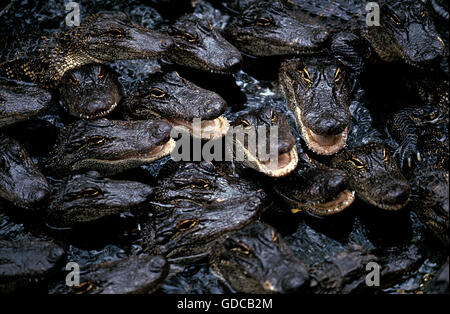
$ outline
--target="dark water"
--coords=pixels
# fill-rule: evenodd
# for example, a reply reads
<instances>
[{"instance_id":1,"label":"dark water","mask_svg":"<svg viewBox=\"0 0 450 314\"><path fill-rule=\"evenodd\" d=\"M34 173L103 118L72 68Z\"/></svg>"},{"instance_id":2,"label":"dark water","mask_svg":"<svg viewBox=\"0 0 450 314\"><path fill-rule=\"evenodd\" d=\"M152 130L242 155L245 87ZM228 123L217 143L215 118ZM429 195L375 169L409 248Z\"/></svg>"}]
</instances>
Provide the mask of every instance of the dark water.
<instances>
[{"instance_id":1,"label":"dark water","mask_svg":"<svg viewBox=\"0 0 450 314\"><path fill-rule=\"evenodd\" d=\"M343 215L326 220L319 220L309 217L281 214L272 223L285 237L299 257L308 265L323 261L326 257L340 252L352 245L357 244L369 249L386 249L394 246L412 242L424 242L423 249L424 260L420 267L393 286L384 291L388 293L416 293L421 291L424 277L437 271L445 258L447 253L429 236L424 227L407 208L402 215L391 215L384 213L357 200ZM139 221L130 213L112 219L108 225L102 225L100 230L90 230L85 233L73 235L64 231L53 230L45 226L35 223L32 217L26 217L21 210L7 203L0 201L0 208L5 209L0 212L0 237L18 239L30 233L35 235L50 234L67 248L67 261L78 262L82 270L89 265L109 261L117 260L142 250L139 235ZM66 28L64 21L65 13L63 1L33 1L17 1L0 26L3 32L60 31ZM232 96L228 95L229 106L226 116L230 121L243 112L264 105L268 105L287 113L286 104L275 81L271 80L259 80L243 71L234 75L235 85L230 84L229 90L237 91ZM225 293L234 291L209 269L207 261L185 267L174 266L171 273L158 293ZM169 23L154 9L143 4L145 1L80 1L82 18L98 11L108 10L125 12L135 21L147 27L156 29ZM350 147L373 141L382 141L386 139L382 128L374 128L371 114L366 105L366 94L359 90L351 107L352 119L348 142ZM116 61L112 66L120 75L119 79L127 92L150 73L154 73L160 66L159 61L149 60ZM200 16L212 20L214 26L220 28L224 26L229 17L202 0L194 12ZM128 175L135 175L134 179L146 182L156 176L160 168L169 159L167 158L150 165L144 166ZM63 276L61 280L54 283L48 289L48 293L69 293L70 291L64 284ZM58 128L62 126L56 109L41 118ZM286 208L280 203L280 212L285 213ZM293 126L293 117L288 115L288 119ZM298 145L303 145L297 132ZM39 163L45 163L37 156L35 160ZM222 78L227 85L230 79ZM226 94L222 89L216 91Z\"/></svg>"}]
</instances>

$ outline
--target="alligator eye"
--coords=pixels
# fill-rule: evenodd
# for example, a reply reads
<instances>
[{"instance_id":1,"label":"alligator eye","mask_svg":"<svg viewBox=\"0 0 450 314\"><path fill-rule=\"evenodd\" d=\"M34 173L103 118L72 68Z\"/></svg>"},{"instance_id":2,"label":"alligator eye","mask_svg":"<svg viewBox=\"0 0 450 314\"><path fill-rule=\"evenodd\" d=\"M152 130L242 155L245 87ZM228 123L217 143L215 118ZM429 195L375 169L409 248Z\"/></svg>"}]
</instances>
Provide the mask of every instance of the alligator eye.
<instances>
[{"instance_id":1,"label":"alligator eye","mask_svg":"<svg viewBox=\"0 0 450 314\"><path fill-rule=\"evenodd\" d=\"M383 148L383 162L387 162L388 160L389 159L385 148Z\"/></svg>"},{"instance_id":2,"label":"alligator eye","mask_svg":"<svg viewBox=\"0 0 450 314\"><path fill-rule=\"evenodd\" d=\"M90 280L85 282L84 282L78 286L73 287L72 290L75 294L82 294L90 292L92 290L93 290L96 285L94 281Z\"/></svg>"},{"instance_id":3,"label":"alligator eye","mask_svg":"<svg viewBox=\"0 0 450 314\"><path fill-rule=\"evenodd\" d=\"M197 179L196 181L191 182L191 187L196 188L201 188L208 189L211 185L211 183L209 181L201 179Z\"/></svg>"},{"instance_id":4,"label":"alligator eye","mask_svg":"<svg viewBox=\"0 0 450 314\"><path fill-rule=\"evenodd\" d=\"M71 84L77 87L79 84L79 82L73 73L69 73L69 74L68 78Z\"/></svg>"},{"instance_id":5,"label":"alligator eye","mask_svg":"<svg viewBox=\"0 0 450 314\"><path fill-rule=\"evenodd\" d=\"M352 157L352 159L350 161L354 164L357 169L365 168L364 167L364 166L363 162L356 157Z\"/></svg>"},{"instance_id":6,"label":"alligator eye","mask_svg":"<svg viewBox=\"0 0 450 314\"><path fill-rule=\"evenodd\" d=\"M178 222L176 228L179 232L189 230L196 226L199 222L199 220L195 218L196 219L188 219Z\"/></svg>"},{"instance_id":7,"label":"alligator eye","mask_svg":"<svg viewBox=\"0 0 450 314\"><path fill-rule=\"evenodd\" d=\"M397 25L401 25L402 23L401 19L396 15L393 13L391 13L390 18L390 19L393 23Z\"/></svg>"},{"instance_id":8,"label":"alligator eye","mask_svg":"<svg viewBox=\"0 0 450 314\"><path fill-rule=\"evenodd\" d=\"M342 73L341 68L338 68L335 73L334 78L334 82L336 83L340 81L342 76Z\"/></svg>"},{"instance_id":9,"label":"alligator eye","mask_svg":"<svg viewBox=\"0 0 450 314\"><path fill-rule=\"evenodd\" d=\"M195 36L191 34L186 32L181 32L183 33L179 33L174 36L176 38L192 43L196 42L197 40Z\"/></svg>"},{"instance_id":10,"label":"alligator eye","mask_svg":"<svg viewBox=\"0 0 450 314\"><path fill-rule=\"evenodd\" d=\"M254 25L261 26L269 26L273 24L271 20L267 18L261 17L256 19L255 19L253 23Z\"/></svg>"},{"instance_id":11,"label":"alligator eye","mask_svg":"<svg viewBox=\"0 0 450 314\"><path fill-rule=\"evenodd\" d=\"M23 154L22 150L20 146L17 146L17 152L20 159L23 159Z\"/></svg>"},{"instance_id":12,"label":"alligator eye","mask_svg":"<svg viewBox=\"0 0 450 314\"><path fill-rule=\"evenodd\" d=\"M103 67L99 65L98 68L98 73L97 75L98 79L102 81L105 78L106 72L103 68Z\"/></svg>"},{"instance_id":13,"label":"alligator eye","mask_svg":"<svg viewBox=\"0 0 450 314\"><path fill-rule=\"evenodd\" d=\"M240 125L245 129L250 129L252 127L250 123L246 120L241 120Z\"/></svg>"},{"instance_id":14,"label":"alligator eye","mask_svg":"<svg viewBox=\"0 0 450 314\"><path fill-rule=\"evenodd\" d=\"M271 236L273 243L278 244L279 240L279 239L275 231L275 230L272 229L271 232Z\"/></svg>"},{"instance_id":15,"label":"alligator eye","mask_svg":"<svg viewBox=\"0 0 450 314\"><path fill-rule=\"evenodd\" d=\"M306 88L310 89L312 85L312 81L309 73L306 68L301 69L296 71L300 74L301 78L302 85Z\"/></svg>"},{"instance_id":16,"label":"alligator eye","mask_svg":"<svg viewBox=\"0 0 450 314\"><path fill-rule=\"evenodd\" d=\"M271 122L275 124L277 121L277 117L276 112L272 109L271 108L270 115Z\"/></svg>"},{"instance_id":17,"label":"alligator eye","mask_svg":"<svg viewBox=\"0 0 450 314\"><path fill-rule=\"evenodd\" d=\"M106 33L114 37L119 38L126 36L124 30L119 28L113 27L114 28L110 28Z\"/></svg>"},{"instance_id":18,"label":"alligator eye","mask_svg":"<svg viewBox=\"0 0 450 314\"><path fill-rule=\"evenodd\" d=\"M82 191L81 192L78 196L78 198L89 197L95 197L99 195L101 191L99 189L95 188L87 188Z\"/></svg>"},{"instance_id":19,"label":"alligator eye","mask_svg":"<svg viewBox=\"0 0 450 314\"><path fill-rule=\"evenodd\" d=\"M165 98L167 94L162 89L156 88L151 88L150 90L147 98L149 97L161 99L161 98Z\"/></svg>"},{"instance_id":20,"label":"alligator eye","mask_svg":"<svg viewBox=\"0 0 450 314\"><path fill-rule=\"evenodd\" d=\"M248 255L252 254L251 253L251 249L246 245L239 241L231 241L227 243L227 248L231 251L237 252L241 254Z\"/></svg>"},{"instance_id":21,"label":"alligator eye","mask_svg":"<svg viewBox=\"0 0 450 314\"><path fill-rule=\"evenodd\" d=\"M85 140L86 144L97 145L99 145L105 143L105 138L101 136L89 136L91 137L86 137Z\"/></svg>"}]
</instances>

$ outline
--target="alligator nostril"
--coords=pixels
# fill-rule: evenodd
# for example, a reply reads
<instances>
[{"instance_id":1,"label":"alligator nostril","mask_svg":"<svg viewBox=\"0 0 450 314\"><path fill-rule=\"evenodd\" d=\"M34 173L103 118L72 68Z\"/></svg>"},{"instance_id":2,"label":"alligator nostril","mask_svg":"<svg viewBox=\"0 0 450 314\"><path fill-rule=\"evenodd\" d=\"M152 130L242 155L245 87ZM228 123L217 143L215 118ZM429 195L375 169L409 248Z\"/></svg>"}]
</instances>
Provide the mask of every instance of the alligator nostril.
<instances>
[{"instance_id":1,"label":"alligator nostril","mask_svg":"<svg viewBox=\"0 0 450 314\"><path fill-rule=\"evenodd\" d=\"M333 175L329 178L328 185L330 188L337 189L341 188L344 189L347 187L348 183L348 177L343 174L345 173L337 173Z\"/></svg>"},{"instance_id":2,"label":"alligator nostril","mask_svg":"<svg viewBox=\"0 0 450 314\"><path fill-rule=\"evenodd\" d=\"M326 41L329 37L330 33L326 30L320 29L322 30L318 30L314 33L314 37L313 37L315 42L318 43Z\"/></svg>"},{"instance_id":3,"label":"alligator nostril","mask_svg":"<svg viewBox=\"0 0 450 314\"><path fill-rule=\"evenodd\" d=\"M316 133L322 135L337 135L344 131L346 124L333 118L329 118L331 119L322 119L316 123L312 124L312 130Z\"/></svg>"},{"instance_id":4,"label":"alligator nostril","mask_svg":"<svg viewBox=\"0 0 450 314\"><path fill-rule=\"evenodd\" d=\"M242 62L242 57L234 56L225 61L225 65L229 68L237 69L240 65Z\"/></svg>"},{"instance_id":5,"label":"alligator nostril","mask_svg":"<svg viewBox=\"0 0 450 314\"><path fill-rule=\"evenodd\" d=\"M395 186L390 188L388 193L386 195L386 200L390 203L396 204L400 204L405 202L408 200L410 192L408 187L403 185L397 185Z\"/></svg>"},{"instance_id":6,"label":"alligator nostril","mask_svg":"<svg viewBox=\"0 0 450 314\"><path fill-rule=\"evenodd\" d=\"M32 198L33 196L33 202L36 206L37 205L44 203L47 199L49 195L49 191L47 187L43 188L42 188L34 192Z\"/></svg>"},{"instance_id":7,"label":"alligator nostril","mask_svg":"<svg viewBox=\"0 0 450 314\"><path fill-rule=\"evenodd\" d=\"M165 38L160 40L160 47L164 49L168 49L170 47L174 44L173 40L170 38Z\"/></svg>"}]
</instances>

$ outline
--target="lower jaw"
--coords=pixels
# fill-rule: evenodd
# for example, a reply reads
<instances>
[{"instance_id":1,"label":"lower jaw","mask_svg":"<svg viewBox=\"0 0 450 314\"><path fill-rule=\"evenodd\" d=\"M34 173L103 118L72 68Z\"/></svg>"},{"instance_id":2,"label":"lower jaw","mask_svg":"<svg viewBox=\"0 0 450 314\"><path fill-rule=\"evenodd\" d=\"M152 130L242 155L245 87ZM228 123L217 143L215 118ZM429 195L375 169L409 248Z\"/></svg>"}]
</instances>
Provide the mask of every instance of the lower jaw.
<instances>
[{"instance_id":1,"label":"lower jaw","mask_svg":"<svg viewBox=\"0 0 450 314\"><path fill-rule=\"evenodd\" d=\"M384 204L380 202L370 201L365 201L372 205L381 209L388 211L396 211L400 210L405 207L408 202L408 201L404 203L400 204Z\"/></svg>"},{"instance_id":2,"label":"lower jaw","mask_svg":"<svg viewBox=\"0 0 450 314\"><path fill-rule=\"evenodd\" d=\"M113 111L117 106L117 102L110 107L110 108L100 112L91 114L92 115L80 114L79 117L86 120L89 120L101 118L107 115Z\"/></svg>"},{"instance_id":3,"label":"lower jaw","mask_svg":"<svg viewBox=\"0 0 450 314\"><path fill-rule=\"evenodd\" d=\"M293 214L304 211L314 215L321 216L327 216L335 214L341 212L350 205L352 204L355 198L355 191L343 190L345 191L340 192L337 197L333 200L325 203L305 204L301 204L296 208L290 210Z\"/></svg>"},{"instance_id":4,"label":"lower jaw","mask_svg":"<svg viewBox=\"0 0 450 314\"><path fill-rule=\"evenodd\" d=\"M302 135L309 149L318 154L323 155L332 155L336 153L340 150L345 146L348 133L348 127L341 133L337 135L323 136L314 133L313 131L302 125L301 130Z\"/></svg>"},{"instance_id":5,"label":"lower jaw","mask_svg":"<svg viewBox=\"0 0 450 314\"><path fill-rule=\"evenodd\" d=\"M287 175L291 173L297 167L298 161L298 156L297 151L295 145L289 152L279 155L277 163L274 168L271 164L270 161L266 162L259 162L259 171L269 176L274 177L282 177Z\"/></svg>"},{"instance_id":6,"label":"lower jaw","mask_svg":"<svg viewBox=\"0 0 450 314\"><path fill-rule=\"evenodd\" d=\"M228 131L229 127L229 123L226 118L221 116L213 120L202 120L199 128L193 123L180 119L171 119L167 121L173 126L171 127L184 131L188 131L194 138L198 138L204 140L210 140L218 138L225 136Z\"/></svg>"}]
</instances>

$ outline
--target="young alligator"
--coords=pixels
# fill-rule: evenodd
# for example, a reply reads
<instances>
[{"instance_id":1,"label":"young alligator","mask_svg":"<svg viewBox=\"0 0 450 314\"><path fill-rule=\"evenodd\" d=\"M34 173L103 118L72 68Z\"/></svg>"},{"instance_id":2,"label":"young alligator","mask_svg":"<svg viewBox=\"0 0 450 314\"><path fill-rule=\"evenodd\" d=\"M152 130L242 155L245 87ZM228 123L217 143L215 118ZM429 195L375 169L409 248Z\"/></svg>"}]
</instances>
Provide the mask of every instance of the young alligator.
<instances>
[{"instance_id":1,"label":"young alligator","mask_svg":"<svg viewBox=\"0 0 450 314\"><path fill-rule=\"evenodd\" d=\"M260 222L255 222L236 232L229 235L213 247L211 263L212 268L231 285L231 287L241 293L294 293L305 292L309 286L309 277L307 268L296 256L288 244L274 228Z\"/></svg>"},{"instance_id":2,"label":"young alligator","mask_svg":"<svg viewBox=\"0 0 450 314\"><path fill-rule=\"evenodd\" d=\"M245 166L256 170L266 175L273 177L280 177L285 176L292 172L296 168L298 160L297 149L295 143L295 139L283 114L267 106L254 110L240 116L230 124L234 127L233 134L226 136L232 136L232 143L226 144L227 153L237 161ZM272 140L270 133L272 127L277 127L277 138ZM269 149L275 151L277 155L277 159L273 161L274 156L270 156ZM254 139L258 139L254 146L248 139L251 135ZM258 142L261 138L266 142Z\"/></svg>"},{"instance_id":3,"label":"young alligator","mask_svg":"<svg viewBox=\"0 0 450 314\"><path fill-rule=\"evenodd\" d=\"M85 223L97 221L102 218L121 213L125 211L136 210L143 207L150 198L153 192L152 188L145 184L137 182L110 179L101 177L99 173L94 170L84 174L78 174L68 177L54 185L54 190L52 194L52 199L48 207L46 214L46 221L53 227L71 227Z\"/></svg>"},{"instance_id":4,"label":"young alligator","mask_svg":"<svg viewBox=\"0 0 450 314\"><path fill-rule=\"evenodd\" d=\"M309 54L321 51L325 48L329 38L329 31L314 19L306 15L297 16L289 10L290 5L279 1L265 0L263 1L244 1L238 5L239 14L231 19L224 30L224 36L240 50L245 53L254 56L277 56L282 55Z\"/></svg>"},{"instance_id":5,"label":"young alligator","mask_svg":"<svg viewBox=\"0 0 450 314\"><path fill-rule=\"evenodd\" d=\"M2 46L0 53L0 76L20 81L34 82L45 88L51 88L55 87L65 72L88 63L101 63L123 59L155 58L163 56L173 44L172 39L168 36L142 27L134 23L123 13L99 13L91 16L83 21L81 25L62 33L53 33L46 36L35 36L25 37L18 40L4 37L1 42Z\"/></svg>"},{"instance_id":6,"label":"young alligator","mask_svg":"<svg viewBox=\"0 0 450 314\"><path fill-rule=\"evenodd\" d=\"M331 168L317 162L309 158L308 154L301 154L299 160L299 164L296 170L290 175L280 180L277 180L274 185L274 190L289 207L292 213L304 212L310 215L321 217L327 216L339 213L352 204L355 198L355 192L350 187L349 177L343 171Z\"/></svg>"},{"instance_id":7,"label":"young alligator","mask_svg":"<svg viewBox=\"0 0 450 314\"><path fill-rule=\"evenodd\" d=\"M48 199L50 192L50 187L46 179L38 169L25 149L16 141L6 136L0 135L0 196L20 207L33 210L40 207Z\"/></svg>"},{"instance_id":8,"label":"young alligator","mask_svg":"<svg viewBox=\"0 0 450 314\"><path fill-rule=\"evenodd\" d=\"M332 54L354 69L361 70L365 62L374 52L385 62L396 62L401 61L417 67L426 68L432 63L438 61L443 57L445 48L444 42L437 31L426 6L423 1L409 0L404 1L392 0L379 1L380 9L379 20L380 26L367 26L366 21L367 13L365 9L366 3L355 0L347 1L317 0L281 0L289 3L293 6L293 11L320 17L320 23L334 32L331 47Z\"/></svg>"},{"instance_id":9,"label":"young alligator","mask_svg":"<svg viewBox=\"0 0 450 314\"><path fill-rule=\"evenodd\" d=\"M116 261L100 263L89 267L83 274L82 278L83 282L78 286L74 286L71 291L75 294L146 294L151 293L158 289L169 273L169 265L166 259L160 256L139 255L141 256L132 255L132 256Z\"/></svg>"},{"instance_id":10,"label":"young alligator","mask_svg":"<svg viewBox=\"0 0 450 314\"><path fill-rule=\"evenodd\" d=\"M151 203L153 208L153 215L143 229L144 246L150 254L160 254L166 256L170 261L183 263L193 261L208 256L214 242L229 233L239 229L256 220L264 209L266 194L254 184L248 181L231 177L227 174L228 170L205 161L198 163L179 163L171 162L165 165L159 174L160 180Z\"/></svg>"},{"instance_id":11,"label":"young alligator","mask_svg":"<svg viewBox=\"0 0 450 314\"><path fill-rule=\"evenodd\" d=\"M356 191L357 196L366 202L380 208L387 210L398 210L404 207L408 203L410 195L410 185L400 171L395 160L387 149L379 143L371 143L351 149L344 150L335 155L331 163L332 167L343 170L350 178L350 185L352 189Z\"/></svg>"},{"instance_id":12,"label":"young alligator","mask_svg":"<svg viewBox=\"0 0 450 314\"><path fill-rule=\"evenodd\" d=\"M171 127L165 122L156 120L152 121L121 121L101 119L92 121L80 120L68 126L61 132L58 145L54 150L50 162L50 169L53 175L63 177L70 173L83 171L96 170L106 176L115 174L154 161L170 154L175 145L174 141L170 137Z\"/></svg>"},{"instance_id":13,"label":"young alligator","mask_svg":"<svg viewBox=\"0 0 450 314\"><path fill-rule=\"evenodd\" d=\"M309 149L316 153L324 155L330 155L334 154L345 146L350 122L350 112L349 108L352 98L352 94L355 83L355 77L352 71L335 59L326 56L308 57L287 60L281 64L279 76L279 80L290 110L293 114L300 132Z\"/></svg>"},{"instance_id":14,"label":"young alligator","mask_svg":"<svg viewBox=\"0 0 450 314\"><path fill-rule=\"evenodd\" d=\"M26 84L17 84L14 82L4 82L0 79L0 128L23 121L46 111L51 105L51 94L48 92L38 87Z\"/></svg>"},{"instance_id":15,"label":"young alligator","mask_svg":"<svg viewBox=\"0 0 450 314\"><path fill-rule=\"evenodd\" d=\"M173 24L167 27L166 31L173 39L175 44L170 50L167 59L174 63L185 67L207 71L214 73L231 73L237 71L242 62L242 57L239 51L235 47L225 40L219 32L213 26L211 22L198 17L193 14L189 14L182 17Z\"/></svg>"},{"instance_id":16,"label":"young alligator","mask_svg":"<svg viewBox=\"0 0 450 314\"><path fill-rule=\"evenodd\" d=\"M57 87L57 92L61 106L69 113L75 117L83 119L96 119L101 118L109 114L116 108L122 97L123 92L116 73L106 65L92 63L66 72L62 77Z\"/></svg>"},{"instance_id":17,"label":"young alligator","mask_svg":"<svg viewBox=\"0 0 450 314\"><path fill-rule=\"evenodd\" d=\"M221 116L225 112L227 105L225 101L217 94L211 91L201 88L187 80L179 76L178 72L171 71L163 73L157 73L149 77L141 83L126 96L120 106L120 110L123 116L127 119L151 119L158 118L165 119L171 126L176 127L187 128L194 137L198 134L203 138L207 140L223 136L227 133L229 126L227 119ZM195 129L194 119L201 119L200 129Z\"/></svg>"}]
</instances>

